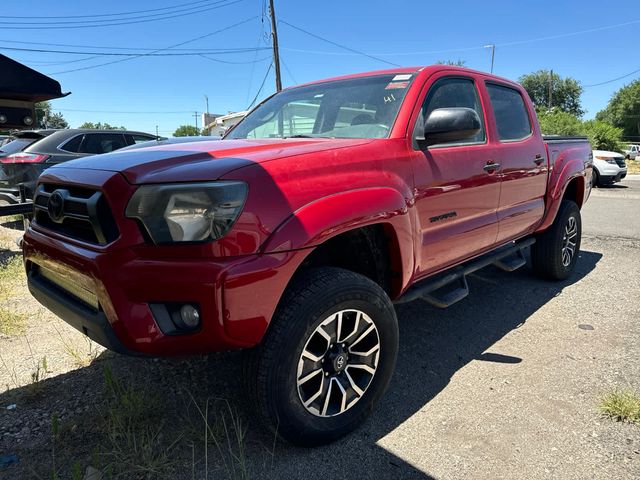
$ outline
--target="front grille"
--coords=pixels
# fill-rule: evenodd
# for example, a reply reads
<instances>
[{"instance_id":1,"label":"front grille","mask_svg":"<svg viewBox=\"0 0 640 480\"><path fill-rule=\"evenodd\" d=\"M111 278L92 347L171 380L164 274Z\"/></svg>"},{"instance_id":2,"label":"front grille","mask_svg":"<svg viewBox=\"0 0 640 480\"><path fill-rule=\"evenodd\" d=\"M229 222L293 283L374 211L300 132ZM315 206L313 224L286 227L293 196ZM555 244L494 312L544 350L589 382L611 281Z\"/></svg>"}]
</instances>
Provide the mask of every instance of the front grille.
<instances>
[{"instance_id":1,"label":"front grille","mask_svg":"<svg viewBox=\"0 0 640 480\"><path fill-rule=\"evenodd\" d=\"M622 157L614 157L614 159L619 167L623 168L626 167L625 159Z\"/></svg>"},{"instance_id":2,"label":"front grille","mask_svg":"<svg viewBox=\"0 0 640 480\"><path fill-rule=\"evenodd\" d=\"M34 199L34 207L35 211L34 220L35 224L65 236L93 244L104 245L113 241L118 237L119 233L106 199L100 191L85 188L69 187L50 184L40 184L37 189Z\"/></svg>"}]
</instances>

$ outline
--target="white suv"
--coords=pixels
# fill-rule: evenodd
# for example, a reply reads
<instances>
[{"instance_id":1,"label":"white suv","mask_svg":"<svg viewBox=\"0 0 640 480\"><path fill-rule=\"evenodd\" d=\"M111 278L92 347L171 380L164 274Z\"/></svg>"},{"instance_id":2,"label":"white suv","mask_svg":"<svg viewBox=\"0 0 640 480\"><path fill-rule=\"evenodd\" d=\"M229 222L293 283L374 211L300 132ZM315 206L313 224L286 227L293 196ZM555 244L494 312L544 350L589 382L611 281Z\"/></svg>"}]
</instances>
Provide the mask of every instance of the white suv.
<instances>
[{"instance_id":1,"label":"white suv","mask_svg":"<svg viewBox=\"0 0 640 480\"><path fill-rule=\"evenodd\" d=\"M592 187L615 183L621 181L627 175L627 169L624 156L620 153L608 151L593 150L593 156L594 168L592 180Z\"/></svg>"},{"instance_id":2,"label":"white suv","mask_svg":"<svg viewBox=\"0 0 640 480\"><path fill-rule=\"evenodd\" d=\"M624 152L625 158L628 160L636 160L639 155L640 157L640 145L630 144Z\"/></svg>"}]
</instances>

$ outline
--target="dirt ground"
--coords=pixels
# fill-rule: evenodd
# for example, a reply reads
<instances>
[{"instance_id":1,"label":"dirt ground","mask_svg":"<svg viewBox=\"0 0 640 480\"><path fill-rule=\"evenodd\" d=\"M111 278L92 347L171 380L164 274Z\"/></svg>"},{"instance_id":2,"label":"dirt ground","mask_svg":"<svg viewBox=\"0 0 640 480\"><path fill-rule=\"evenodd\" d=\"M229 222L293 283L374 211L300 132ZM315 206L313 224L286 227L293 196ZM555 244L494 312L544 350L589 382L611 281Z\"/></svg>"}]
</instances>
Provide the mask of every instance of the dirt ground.
<instances>
[{"instance_id":1,"label":"dirt ground","mask_svg":"<svg viewBox=\"0 0 640 480\"><path fill-rule=\"evenodd\" d=\"M159 360L123 357L103 350L38 306L27 293L23 278L9 281L3 276L0 305L21 313L16 329L0 335L0 458L14 455L18 462L0 469L0 479L31 478L89 478L95 467L109 478L308 478L315 478L560 479L640 479L640 427L603 418L596 407L603 394L621 388L640 390L640 178L632 176L616 187L596 190L585 208L583 249L574 277L559 283L547 283L533 277L528 267L509 274L490 267L470 277L471 296L447 310L439 310L420 302L397 306L401 337L397 371L386 396L368 421L357 432L327 447L300 450L277 440L257 423L241 384L240 354L236 352L186 359ZM0 231L0 258L6 262L18 253L7 230Z\"/></svg>"}]
</instances>

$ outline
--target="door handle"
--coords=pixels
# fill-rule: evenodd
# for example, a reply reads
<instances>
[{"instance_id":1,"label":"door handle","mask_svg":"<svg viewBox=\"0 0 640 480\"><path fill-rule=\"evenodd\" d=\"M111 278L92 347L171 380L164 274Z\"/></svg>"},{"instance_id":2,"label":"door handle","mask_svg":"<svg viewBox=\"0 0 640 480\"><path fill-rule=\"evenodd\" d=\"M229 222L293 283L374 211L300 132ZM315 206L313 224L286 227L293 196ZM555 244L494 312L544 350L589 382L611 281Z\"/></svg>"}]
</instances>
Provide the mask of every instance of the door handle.
<instances>
[{"instance_id":1,"label":"door handle","mask_svg":"<svg viewBox=\"0 0 640 480\"><path fill-rule=\"evenodd\" d=\"M543 163L545 159L540 155L539 154L535 156L534 163L539 166Z\"/></svg>"},{"instance_id":2,"label":"door handle","mask_svg":"<svg viewBox=\"0 0 640 480\"><path fill-rule=\"evenodd\" d=\"M484 171L489 172L496 170L500 168L500 164L496 163L488 163L490 164L486 164L483 168Z\"/></svg>"}]
</instances>

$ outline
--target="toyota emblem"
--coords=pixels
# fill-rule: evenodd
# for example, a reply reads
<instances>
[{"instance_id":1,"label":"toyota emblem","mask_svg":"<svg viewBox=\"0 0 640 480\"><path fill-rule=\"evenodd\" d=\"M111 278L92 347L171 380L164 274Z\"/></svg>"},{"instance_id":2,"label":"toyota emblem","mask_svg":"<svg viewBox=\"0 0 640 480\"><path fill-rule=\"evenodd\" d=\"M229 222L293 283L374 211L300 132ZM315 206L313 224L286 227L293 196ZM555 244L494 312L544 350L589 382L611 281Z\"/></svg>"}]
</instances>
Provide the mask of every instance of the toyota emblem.
<instances>
[{"instance_id":1,"label":"toyota emblem","mask_svg":"<svg viewBox=\"0 0 640 480\"><path fill-rule=\"evenodd\" d=\"M47 208L50 217L53 222L59 223L63 220L64 212L64 196L58 189L51 194L48 201Z\"/></svg>"}]
</instances>

